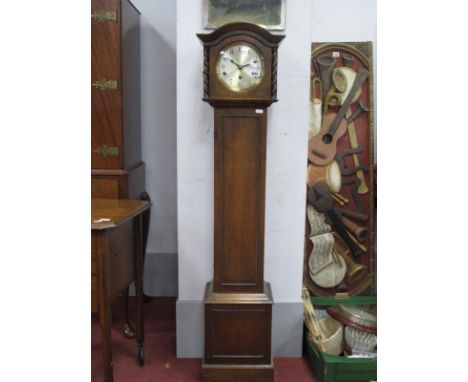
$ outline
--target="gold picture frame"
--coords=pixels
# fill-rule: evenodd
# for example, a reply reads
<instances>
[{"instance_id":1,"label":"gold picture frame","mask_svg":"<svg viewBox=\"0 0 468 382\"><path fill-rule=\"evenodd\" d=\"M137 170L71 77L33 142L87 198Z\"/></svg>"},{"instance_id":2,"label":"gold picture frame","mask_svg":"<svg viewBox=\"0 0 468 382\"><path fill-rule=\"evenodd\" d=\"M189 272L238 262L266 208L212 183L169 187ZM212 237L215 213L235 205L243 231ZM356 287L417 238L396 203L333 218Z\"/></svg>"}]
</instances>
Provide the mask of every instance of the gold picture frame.
<instances>
[{"instance_id":1,"label":"gold picture frame","mask_svg":"<svg viewBox=\"0 0 468 382\"><path fill-rule=\"evenodd\" d=\"M215 29L224 24L235 22L249 22L255 24L272 31L285 29L285 16L286 0L239 0L235 1L229 0L204 0L203 19L203 27L206 29Z\"/></svg>"}]
</instances>

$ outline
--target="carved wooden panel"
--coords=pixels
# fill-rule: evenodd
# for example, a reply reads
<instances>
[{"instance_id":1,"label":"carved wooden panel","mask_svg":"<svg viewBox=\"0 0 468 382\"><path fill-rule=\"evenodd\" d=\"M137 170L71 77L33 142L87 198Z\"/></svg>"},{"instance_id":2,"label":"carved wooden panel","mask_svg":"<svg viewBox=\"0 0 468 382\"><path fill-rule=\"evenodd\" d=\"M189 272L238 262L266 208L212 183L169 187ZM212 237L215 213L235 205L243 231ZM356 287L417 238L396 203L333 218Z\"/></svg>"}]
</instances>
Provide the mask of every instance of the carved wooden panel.
<instances>
[{"instance_id":1,"label":"carved wooden panel","mask_svg":"<svg viewBox=\"0 0 468 382\"><path fill-rule=\"evenodd\" d=\"M309 126L308 175L307 181L308 197L303 284L315 295L334 295L338 293L346 293L350 295L374 293L374 184L373 85L372 42L316 43L312 44L310 117ZM327 211L318 211L317 198L325 188L332 199L332 207L338 214L338 222L334 222ZM323 217L327 219L323 224L319 222ZM335 123L342 116L341 123ZM334 122L338 129L332 129Z\"/></svg>"}]
</instances>

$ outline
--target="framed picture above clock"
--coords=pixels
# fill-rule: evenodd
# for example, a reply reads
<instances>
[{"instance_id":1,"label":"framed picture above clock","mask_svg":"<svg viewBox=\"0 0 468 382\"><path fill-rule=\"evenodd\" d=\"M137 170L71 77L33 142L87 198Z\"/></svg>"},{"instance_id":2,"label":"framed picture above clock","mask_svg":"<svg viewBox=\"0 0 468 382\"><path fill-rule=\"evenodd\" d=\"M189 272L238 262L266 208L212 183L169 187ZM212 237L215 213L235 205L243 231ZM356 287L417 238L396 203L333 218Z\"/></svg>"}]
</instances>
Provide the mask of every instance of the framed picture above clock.
<instances>
[{"instance_id":1,"label":"framed picture above clock","mask_svg":"<svg viewBox=\"0 0 468 382\"><path fill-rule=\"evenodd\" d=\"M249 22L260 26L268 30L285 30L285 16L286 0L239 0L235 1L229 0L204 0L203 25L205 29L215 29L225 24L236 22Z\"/></svg>"}]
</instances>

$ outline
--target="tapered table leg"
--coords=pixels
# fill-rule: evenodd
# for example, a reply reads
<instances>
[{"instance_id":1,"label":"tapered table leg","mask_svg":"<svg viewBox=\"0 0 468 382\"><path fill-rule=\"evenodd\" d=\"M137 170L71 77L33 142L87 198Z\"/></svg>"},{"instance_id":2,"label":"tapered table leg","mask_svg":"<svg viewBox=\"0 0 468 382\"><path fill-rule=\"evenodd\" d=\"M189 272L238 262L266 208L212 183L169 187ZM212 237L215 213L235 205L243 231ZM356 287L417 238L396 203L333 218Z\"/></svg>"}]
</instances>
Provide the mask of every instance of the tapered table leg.
<instances>
[{"instance_id":1,"label":"tapered table leg","mask_svg":"<svg viewBox=\"0 0 468 382\"><path fill-rule=\"evenodd\" d=\"M112 350L111 331L112 322L110 290L109 261L107 247L107 232L100 232L97 241L97 262L99 278L98 283L99 313L100 326L102 335L102 341L103 349L102 353L104 372L104 378L105 382L113 382Z\"/></svg>"},{"instance_id":2,"label":"tapered table leg","mask_svg":"<svg viewBox=\"0 0 468 382\"><path fill-rule=\"evenodd\" d=\"M136 337L136 332L135 330L130 323L128 311L129 299L129 288L127 288L123 293L123 299L124 303L123 310L124 314L123 333L126 339L135 339Z\"/></svg>"},{"instance_id":3,"label":"tapered table leg","mask_svg":"<svg viewBox=\"0 0 468 382\"><path fill-rule=\"evenodd\" d=\"M136 336L138 349L138 361L141 367L144 363L144 331L143 308L143 241L142 220L142 216L140 215L134 218L134 270L136 298L137 320Z\"/></svg>"},{"instance_id":4,"label":"tapered table leg","mask_svg":"<svg viewBox=\"0 0 468 382\"><path fill-rule=\"evenodd\" d=\"M130 323L129 318L128 309L129 291L129 287L123 292L124 304L124 323L123 328L124 336L128 339L136 339L136 332ZM144 269L144 264L146 251L146 247L148 239L149 231L149 227L151 215L151 210L149 209L142 213L142 231L143 255L142 266ZM149 194L145 191L140 195L140 200L144 200L152 203ZM143 302L146 303L150 301L150 297L143 293Z\"/></svg>"}]
</instances>

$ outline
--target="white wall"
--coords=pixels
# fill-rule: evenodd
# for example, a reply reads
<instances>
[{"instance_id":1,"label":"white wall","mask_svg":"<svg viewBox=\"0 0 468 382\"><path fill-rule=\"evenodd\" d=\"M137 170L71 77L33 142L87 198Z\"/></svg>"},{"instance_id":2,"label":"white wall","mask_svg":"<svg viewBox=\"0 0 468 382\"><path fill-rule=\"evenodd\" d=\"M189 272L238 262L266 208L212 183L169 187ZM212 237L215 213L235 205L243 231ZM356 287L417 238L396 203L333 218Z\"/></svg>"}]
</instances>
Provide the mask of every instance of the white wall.
<instances>
[{"instance_id":1,"label":"white wall","mask_svg":"<svg viewBox=\"0 0 468 382\"><path fill-rule=\"evenodd\" d=\"M146 189L150 196L153 204L149 237L147 248L147 253L151 256L155 254L172 254L175 258L177 251L177 223L176 132L176 3L172 0L131 0L141 13L141 58L142 104L142 152L143 160L146 164ZM147 259L147 266L153 264L151 259ZM146 273L151 273L151 269L145 269ZM147 275L146 279L155 278Z\"/></svg>"},{"instance_id":2,"label":"white wall","mask_svg":"<svg viewBox=\"0 0 468 382\"><path fill-rule=\"evenodd\" d=\"M312 5L311 42L341 42L364 41L373 41L374 99L374 115L375 119L374 130L375 142L374 146L375 162L377 162L377 105L376 101L377 89L377 61L376 57L377 47L377 0L313 0Z\"/></svg>"},{"instance_id":3,"label":"white wall","mask_svg":"<svg viewBox=\"0 0 468 382\"><path fill-rule=\"evenodd\" d=\"M202 48L195 33L202 31L202 1L177 0L177 150L178 216L179 300L194 301L202 301L205 283L212 278L213 240L213 111L209 105L201 101L203 85L202 80Z\"/></svg>"}]
</instances>

